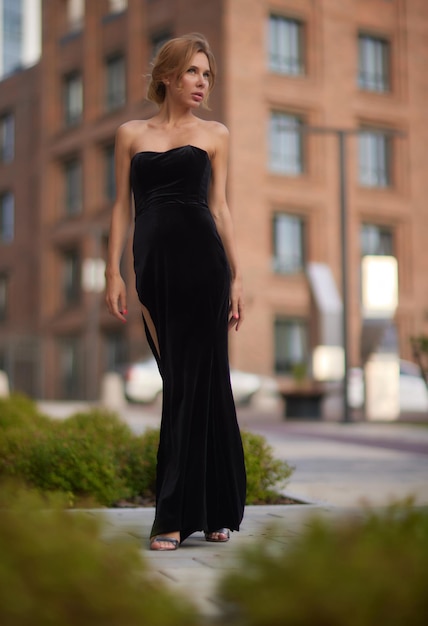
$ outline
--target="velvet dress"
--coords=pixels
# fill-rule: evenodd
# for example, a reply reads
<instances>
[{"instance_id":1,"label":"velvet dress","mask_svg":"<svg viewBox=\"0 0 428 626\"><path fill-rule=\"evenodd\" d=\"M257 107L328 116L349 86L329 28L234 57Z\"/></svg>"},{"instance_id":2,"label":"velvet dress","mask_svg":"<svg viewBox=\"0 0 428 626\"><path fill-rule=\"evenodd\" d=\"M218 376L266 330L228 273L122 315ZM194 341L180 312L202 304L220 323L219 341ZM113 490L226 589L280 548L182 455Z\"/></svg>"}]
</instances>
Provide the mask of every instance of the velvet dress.
<instances>
[{"instance_id":1,"label":"velvet dress","mask_svg":"<svg viewBox=\"0 0 428 626\"><path fill-rule=\"evenodd\" d=\"M228 326L230 283L230 271L226 255L207 201L212 166L207 152L195 146L186 145L163 152L141 151L132 156L130 177L135 206L135 225L133 247L136 287L140 302L147 308L155 327L159 348L159 355L147 324L145 328L149 344L157 361L163 381L163 397L161 431L157 462L156 511L151 536L180 530L182 541L196 530L211 532L221 528L238 530L243 516L246 491L246 478L242 445L231 388L228 355Z\"/></svg>"}]
</instances>

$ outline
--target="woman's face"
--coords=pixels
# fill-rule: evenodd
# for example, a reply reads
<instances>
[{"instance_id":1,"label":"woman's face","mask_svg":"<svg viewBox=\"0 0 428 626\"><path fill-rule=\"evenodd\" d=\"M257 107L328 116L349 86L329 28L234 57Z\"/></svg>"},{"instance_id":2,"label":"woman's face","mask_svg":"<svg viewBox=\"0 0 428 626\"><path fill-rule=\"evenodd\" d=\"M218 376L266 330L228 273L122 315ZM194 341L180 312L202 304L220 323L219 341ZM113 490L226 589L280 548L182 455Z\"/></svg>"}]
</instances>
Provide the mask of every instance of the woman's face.
<instances>
[{"instance_id":1,"label":"woman's face","mask_svg":"<svg viewBox=\"0 0 428 626\"><path fill-rule=\"evenodd\" d=\"M208 94L210 82L210 69L207 56L202 52L198 52L192 58L188 67L180 78L176 77L172 77L169 88L169 92L172 98L184 105L193 108L198 108L206 98Z\"/></svg>"}]
</instances>

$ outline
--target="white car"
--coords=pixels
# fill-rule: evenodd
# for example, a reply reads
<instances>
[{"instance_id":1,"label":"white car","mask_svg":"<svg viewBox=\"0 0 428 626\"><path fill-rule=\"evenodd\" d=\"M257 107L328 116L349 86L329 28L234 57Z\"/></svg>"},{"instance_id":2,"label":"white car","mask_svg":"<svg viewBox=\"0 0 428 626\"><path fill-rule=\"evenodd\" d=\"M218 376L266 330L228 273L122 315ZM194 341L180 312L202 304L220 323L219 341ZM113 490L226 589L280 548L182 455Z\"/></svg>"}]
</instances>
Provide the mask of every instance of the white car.
<instances>
[{"instance_id":1,"label":"white car","mask_svg":"<svg viewBox=\"0 0 428 626\"><path fill-rule=\"evenodd\" d=\"M138 361L128 367L125 373L125 396L129 401L134 402L151 403L161 396L162 392L162 380L158 370L157 364L154 358ZM233 394L236 404L244 404L249 402L254 394L260 389L261 383L260 376L253 374L231 369L231 381Z\"/></svg>"},{"instance_id":2,"label":"white car","mask_svg":"<svg viewBox=\"0 0 428 626\"><path fill-rule=\"evenodd\" d=\"M422 377L418 366L411 362L400 359L399 392L401 413L424 413L428 415L428 389ZM349 372L348 393L350 406L354 408L362 408L364 401L364 378L362 368L351 368Z\"/></svg>"}]
</instances>

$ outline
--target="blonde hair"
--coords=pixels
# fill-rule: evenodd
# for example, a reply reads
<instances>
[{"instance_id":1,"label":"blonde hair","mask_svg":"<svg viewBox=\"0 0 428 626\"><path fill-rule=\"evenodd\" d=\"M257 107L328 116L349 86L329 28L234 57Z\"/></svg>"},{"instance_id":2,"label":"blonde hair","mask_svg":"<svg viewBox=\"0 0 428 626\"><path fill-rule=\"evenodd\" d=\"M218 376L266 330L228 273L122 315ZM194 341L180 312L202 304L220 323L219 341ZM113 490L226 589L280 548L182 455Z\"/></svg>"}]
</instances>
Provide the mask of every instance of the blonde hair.
<instances>
[{"instance_id":1,"label":"blonde hair","mask_svg":"<svg viewBox=\"0 0 428 626\"><path fill-rule=\"evenodd\" d=\"M199 52L204 53L207 57L210 69L208 94L201 106L207 108L208 97L213 88L216 74L216 64L214 56L206 39L202 34L196 33L192 33L169 40L159 50L153 62L153 67L148 88L147 99L159 105L164 102L166 95L166 88L164 82L165 78L171 74L176 72L178 81L188 68L194 55Z\"/></svg>"}]
</instances>

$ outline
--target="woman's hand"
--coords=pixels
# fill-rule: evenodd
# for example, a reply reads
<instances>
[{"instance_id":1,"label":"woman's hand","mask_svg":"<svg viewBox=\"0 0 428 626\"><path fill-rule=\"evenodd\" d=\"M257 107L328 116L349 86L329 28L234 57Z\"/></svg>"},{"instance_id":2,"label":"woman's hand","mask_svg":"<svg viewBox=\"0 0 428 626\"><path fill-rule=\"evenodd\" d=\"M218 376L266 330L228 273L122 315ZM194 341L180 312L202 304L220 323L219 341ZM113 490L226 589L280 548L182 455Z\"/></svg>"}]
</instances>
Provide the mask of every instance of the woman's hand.
<instances>
[{"instance_id":1,"label":"woman's hand","mask_svg":"<svg viewBox=\"0 0 428 626\"><path fill-rule=\"evenodd\" d=\"M117 273L113 274L106 274L106 302L109 312L120 321L125 322L127 321L125 317L127 313L126 292L126 286L120 274Z\"/></svg>"},{"instance_id":2,"label":"woman's hand","mask_svg":"<svg viewBox=\"0 0 428 626\"><path fill-rule=\"evenodd\" d=\"M233 328L237 331L242 323L244 318L244 303L243 298L242 281L238 278L234 278L231 284L230 296L229 317L229 330Z\"/></svg>"}]
</instances>

